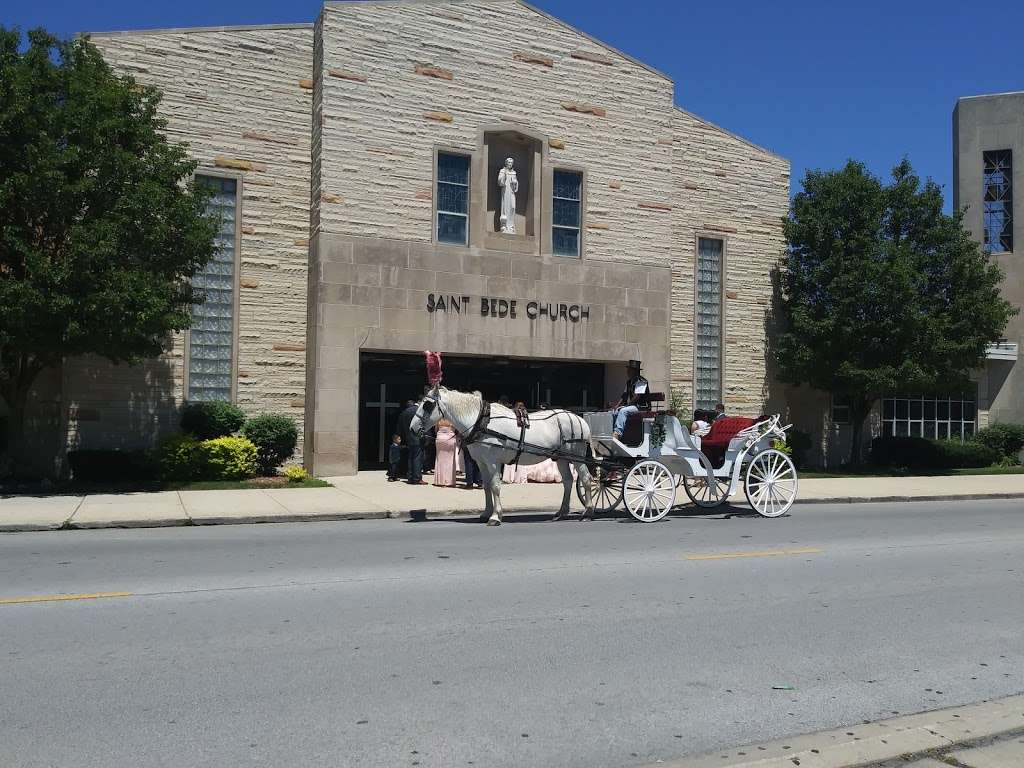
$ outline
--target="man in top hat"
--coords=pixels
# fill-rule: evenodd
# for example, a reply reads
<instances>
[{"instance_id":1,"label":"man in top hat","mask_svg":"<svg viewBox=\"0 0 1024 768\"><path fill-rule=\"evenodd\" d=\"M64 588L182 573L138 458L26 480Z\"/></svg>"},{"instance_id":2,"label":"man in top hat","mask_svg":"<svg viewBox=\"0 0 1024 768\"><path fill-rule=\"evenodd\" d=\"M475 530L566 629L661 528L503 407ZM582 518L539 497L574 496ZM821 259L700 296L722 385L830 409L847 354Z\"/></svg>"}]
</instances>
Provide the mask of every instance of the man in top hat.
<instances>
[{"instance_id":1,"label":"man in top hat","mask_svg":"<svg viewBox=\"0 0 1024 768\"><path fill-rule=\"evenodd\" d=\"M613 434L617 439L621 438L628 416L637 413L642 409L646 410L650 408L650 389L648 381L641 375L641 362L637 360L630 360L627 367L628 377L625 389L622 393L616 413Z\"/></svg>"}]
</instances>

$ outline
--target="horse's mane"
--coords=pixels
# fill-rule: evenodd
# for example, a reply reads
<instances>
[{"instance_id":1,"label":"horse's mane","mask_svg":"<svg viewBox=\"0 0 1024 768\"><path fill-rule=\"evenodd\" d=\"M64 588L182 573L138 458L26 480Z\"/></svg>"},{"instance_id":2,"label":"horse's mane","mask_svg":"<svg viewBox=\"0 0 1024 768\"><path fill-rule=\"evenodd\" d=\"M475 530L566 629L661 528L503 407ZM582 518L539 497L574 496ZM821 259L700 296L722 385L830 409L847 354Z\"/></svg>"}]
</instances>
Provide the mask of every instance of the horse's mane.
<instances>
[{"instance_id":1,"label":"horse's mane","mask_svg":"<svg viewBox=\"0 0 1024 768\"><path fill-rule=\"evenodd\" d=\"M445 397L450 414L464 423L472 423L478 415L478 410L483 398L478 390L470 393L444 388Z\"/></svg>"}]
</instances>

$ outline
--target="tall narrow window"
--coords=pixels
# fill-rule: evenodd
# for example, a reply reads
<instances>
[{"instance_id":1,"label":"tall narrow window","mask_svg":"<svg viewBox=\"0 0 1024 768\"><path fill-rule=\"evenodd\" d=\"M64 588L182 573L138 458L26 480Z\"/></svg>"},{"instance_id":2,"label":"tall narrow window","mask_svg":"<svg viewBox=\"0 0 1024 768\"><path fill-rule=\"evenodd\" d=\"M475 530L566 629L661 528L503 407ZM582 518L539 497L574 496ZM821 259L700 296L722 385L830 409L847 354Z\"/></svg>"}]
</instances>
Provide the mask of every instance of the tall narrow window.
<instances>
[{"instance_id":1,"label":"tall narrow window","mask_svg":"<svg viewBox=\"0 0 1024 768\"><path fill-rule=\"evenodd\" d=\"M695 356L695 405L699 408L713 408L722 398L722 277L724 242L719 239L699 238L696 269Z\"/></svg>"},{"instance_id":2,"label":"tall narrow window","mask_svg":"<svg viewBox=\"0 0 1024 768\"><path fill-rule=\"evenodd\" d=\"M230 178L202 176L196 180L212 188L213 194L208 207L220 217L220 230L216 239L217 251L213 258L193 279L193 285L202 290L206 301L193 307L191 330L189 334L187 399L191 401L231 400L234 354L235 322L235 293L238 180Z\"/></svg>"},{"instance_id":3,"label":"tall narrow window","mask_svg":"<svg viewBox=\"0 0 1024 768\"><path fill-rule=\"evenodd\" d=\"M469 193L469 176L470 160L469 156L438 152L437 157L437 242L468 245Z\"/></svg>"},{"instance_id":4,"label":"tall narrow window","mask_svg":"<svg viewBox=\"0 0 1024 768\"><path fill-rule=\"evenodd\" d=\"M578 257L580 252L581 199L582 181L582 173L556 170L553 173L552 248L554 254L561 256Z\"/></svg>"},{"instance_id":5,"label":"tall narrow window","mask_svg":"<svg viewBox=\"0 0 1024 768\"><path fill-rule=\"evenodd\" d=\"M1013 250L1012 221L1012 150L983 151L984 174L983 185L984 248L989 252L1008 252Z\"/></svg>"}]
</instances>

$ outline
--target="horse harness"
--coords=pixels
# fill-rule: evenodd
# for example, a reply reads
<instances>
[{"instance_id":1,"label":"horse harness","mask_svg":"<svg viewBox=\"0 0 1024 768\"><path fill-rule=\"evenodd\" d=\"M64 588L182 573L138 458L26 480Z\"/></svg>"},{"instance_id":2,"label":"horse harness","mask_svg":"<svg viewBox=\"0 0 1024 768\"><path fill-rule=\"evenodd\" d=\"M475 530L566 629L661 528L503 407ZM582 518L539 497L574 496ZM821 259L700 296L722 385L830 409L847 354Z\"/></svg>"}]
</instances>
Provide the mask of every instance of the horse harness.
<instances>
[{"instance_id":1,"label":"horse harness","mask_svg":"<svg viewBox=\"0 0 1024 768\"><path fill-rule=\"evenodd\" d=\"M519 428L519 436L515 443L516 454L512 463L517 465L523 453L565 460L579 460L579 456L560 449L550 449L528 443L525 438L531 423L529 415L523 408L515 408L513 413ZM490 420L495 419L509 419L513 417L503 415L491 416L491 403L481 398L480 412L472 427L462 438L463 446L469 445L486 437L490 437L501 441L503 447L509 447L508 442L513 439L490 428ZM563 409L556 409L538 421L544 421L562 414L574 417L570 419L571 431L568 439L563 435L561 422L557 422L562 446L578 443L584 443L582 427L577 438L575 421L579 416ZM428 396L423 408L428 412L440 406L440 399ZM430 408L426 407L426 403L431 403Z\"/></svg>"}]
</instances>

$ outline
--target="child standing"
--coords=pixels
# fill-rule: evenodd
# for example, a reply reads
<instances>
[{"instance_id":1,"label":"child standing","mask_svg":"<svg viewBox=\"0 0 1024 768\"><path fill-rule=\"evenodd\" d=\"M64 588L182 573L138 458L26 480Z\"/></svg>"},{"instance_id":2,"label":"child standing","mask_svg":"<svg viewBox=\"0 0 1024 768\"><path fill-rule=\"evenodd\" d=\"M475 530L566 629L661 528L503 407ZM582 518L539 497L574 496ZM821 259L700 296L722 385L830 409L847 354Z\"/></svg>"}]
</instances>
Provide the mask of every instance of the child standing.
<instances>
[{"instance_id":1,"label":"child standing","mask_svg":"<svg viewBox=\"0 0 1024 768\"><path fill-rule=\"evenodd\" d=\"M399 480L399 467L401 460L401 437L398 435L394 435L388 451L389 468L387 478L390 483Z\"/></svg>"}]
</instances>

